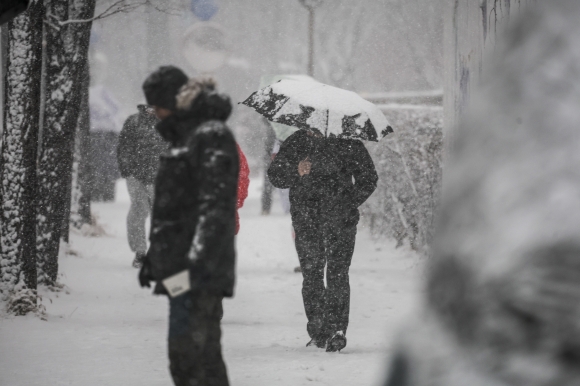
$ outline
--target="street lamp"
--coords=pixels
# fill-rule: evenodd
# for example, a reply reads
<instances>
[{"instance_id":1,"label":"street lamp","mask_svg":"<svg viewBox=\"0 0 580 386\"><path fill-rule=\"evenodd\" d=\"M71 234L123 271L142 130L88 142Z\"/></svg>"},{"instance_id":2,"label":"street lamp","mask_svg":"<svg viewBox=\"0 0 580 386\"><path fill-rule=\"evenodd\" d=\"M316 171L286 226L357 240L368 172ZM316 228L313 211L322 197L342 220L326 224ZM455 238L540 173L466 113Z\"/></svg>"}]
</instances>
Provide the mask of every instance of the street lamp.
<instances>
[{"instance_id":1,"label":"street lamp","mask_svg":"<svg viewBox=\"0 0 580 386\"><path fill-rule=\"evenodd\" d=\"M315 9L320 6L323 2L323 0L299 0L302 5L309 11L309 48L308 71L308 75L313 77L314 73L314 33L315 13Z\"/></svg>"}]
</instances>

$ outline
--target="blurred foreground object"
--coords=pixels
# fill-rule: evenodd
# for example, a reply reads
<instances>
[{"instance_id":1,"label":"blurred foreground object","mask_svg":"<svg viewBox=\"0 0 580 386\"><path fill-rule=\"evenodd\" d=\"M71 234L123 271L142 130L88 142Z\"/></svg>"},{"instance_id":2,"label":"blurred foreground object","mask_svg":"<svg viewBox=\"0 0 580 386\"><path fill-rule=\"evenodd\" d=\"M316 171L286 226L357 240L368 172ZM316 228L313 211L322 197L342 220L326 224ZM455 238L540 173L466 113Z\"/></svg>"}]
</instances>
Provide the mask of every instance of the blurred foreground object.
<instances>
[{"instance_id":1,"label":"blurred foreground object","mask_svg":"<svg viewBox=\"0 0 580 386\"><path fill-rule=\"evenodd\" d=\"M8 22L17 16L27 10L29 4L29 0L3 0L0 4L0 26Z\"/></svg>"},{"instance_id":2,"label":"blurred foreground object","mask_svg":"<svg viewBox=\"0 0 580 386\"><path fill-rule=\"evenodd\" d=\"M580 385L580 241L578 237L580 226L580 79L580 3L574 0L554 0L529 7L511 30L484 79L485 88L473 101L470 111L460 125L456 145L447 165L447 182L436 232L433 254L427 277L427 296L422 312L400 336L392 364L389 386L416 385L474 386L493 385Z\"/></svg>"},{"instance_id":3,"label":"blurred foreground object","mask_svg":"<svg viewBox=\"0 0 580 386\"><path fill-rule=\"evenodd\" d=\"M227 374L221 351L221 319L223 315L222 301L224 297L232 297L234 292L236 251L235 238L239 167L238 149L233 135L225 123L233 110L229 96L216 92L214 80L207 78L194 78L189 80L183 71L173 66L163 66L150 75L143 84L143 90L148 104L155 107L157 117L162 119L156 126L156 130L170 145L170 150L161 156L159 171L156 177L149 250L146 255L141 284L145 284L150 279L157 281L155 293L163 293L171 289L164 286L166 279L185 270L189 272L190 291L180 296L170 298L168 349L171 375L176 386L195 385L229 386ZM163 117L160 113L163 109L170 112Z\"/></svg>"}]
</instances>

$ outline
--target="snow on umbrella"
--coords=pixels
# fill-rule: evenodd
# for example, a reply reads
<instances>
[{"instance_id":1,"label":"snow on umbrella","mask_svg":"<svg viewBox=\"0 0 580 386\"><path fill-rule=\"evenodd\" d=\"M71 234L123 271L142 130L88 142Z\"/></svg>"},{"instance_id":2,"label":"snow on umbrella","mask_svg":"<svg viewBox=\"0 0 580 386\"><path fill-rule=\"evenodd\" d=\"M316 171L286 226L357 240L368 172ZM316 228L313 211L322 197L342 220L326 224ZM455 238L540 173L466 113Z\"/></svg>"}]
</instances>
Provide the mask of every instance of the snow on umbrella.
<instances>
[{"instance_id":1,"label":"snow on umbrella","mask_svg":"<svg viewBox=\"0 0 580 386\"><path fill-rule=\"evenodd\" d=\"M378 107L353 92L334 87L313 81L304 81L285 79L255 92L242 103L254 109L272 122L280 123L298 128L318 131L328 137L351 138L372 141L377 141L393 131L386 118Z\"/></svg>"},{"instance_id":2,"label":"snow on umbrella","mask_svg":"<svg viewBox=\"0 0 580 386\"><path fill-rule=\"evenodd\" d=\"M299 74L284 74L280 75L266 75L262 76L260 83L260 87L261 89L276 83L282 80L290 79L291 80L316 82L313 78L307 75ZM277 139L282 142L286 140L290 135L297 131L296 127L286 125L279 123L273 122L269 122L274 132Z\"/></svg>"}]
</instances>

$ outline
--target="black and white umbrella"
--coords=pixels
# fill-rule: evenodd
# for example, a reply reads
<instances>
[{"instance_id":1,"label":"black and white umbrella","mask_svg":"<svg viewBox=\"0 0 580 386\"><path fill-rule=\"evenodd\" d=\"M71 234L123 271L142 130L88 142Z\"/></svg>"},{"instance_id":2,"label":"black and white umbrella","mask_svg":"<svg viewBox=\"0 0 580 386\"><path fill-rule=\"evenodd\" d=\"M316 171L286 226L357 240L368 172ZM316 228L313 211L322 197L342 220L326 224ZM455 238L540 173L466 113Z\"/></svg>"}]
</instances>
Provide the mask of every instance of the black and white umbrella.
<instances>
[{"instance_id":1,"label":"black and white umbrella","mask_svg":"<svg viewBox=\"0 0 580 386\"><path fill-rule=\"evenodd\" d=\"M252 108L271 121L302 129L315 130L328 137L350 138L371 141L378 141L393 131L386 118L377 106L353 92L312 81L285 79L255 92L242 103Z\"/></svg>"}]
</instances>

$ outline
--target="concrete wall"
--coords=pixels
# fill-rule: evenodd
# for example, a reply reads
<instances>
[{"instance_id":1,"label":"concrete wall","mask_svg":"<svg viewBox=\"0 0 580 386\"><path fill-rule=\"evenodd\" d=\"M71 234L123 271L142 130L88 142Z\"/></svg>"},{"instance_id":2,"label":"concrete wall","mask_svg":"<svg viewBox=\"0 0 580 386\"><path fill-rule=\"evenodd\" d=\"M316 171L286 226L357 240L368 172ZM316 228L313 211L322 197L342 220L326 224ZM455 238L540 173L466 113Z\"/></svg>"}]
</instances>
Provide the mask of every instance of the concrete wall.
<instances>
[{"instance_id":1,"label":"concrete wall","mask_svg":"<svg viewBox=\"0 0 580 386\"><path fill-rule=\"evenodd\" d=\"M445 87L444 115L445 119L445 147L447 152L453 147L455 130L455 126L462 113L469 105L471 93L479 84L486 61L486 53L493 49L510 19L516 16L521 9L529 3L533 3L536 0L447 0L445 25L444 60L445 73L444 77Z\"/></svg>"}]
</instances>

